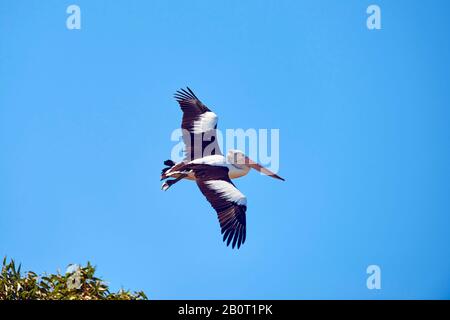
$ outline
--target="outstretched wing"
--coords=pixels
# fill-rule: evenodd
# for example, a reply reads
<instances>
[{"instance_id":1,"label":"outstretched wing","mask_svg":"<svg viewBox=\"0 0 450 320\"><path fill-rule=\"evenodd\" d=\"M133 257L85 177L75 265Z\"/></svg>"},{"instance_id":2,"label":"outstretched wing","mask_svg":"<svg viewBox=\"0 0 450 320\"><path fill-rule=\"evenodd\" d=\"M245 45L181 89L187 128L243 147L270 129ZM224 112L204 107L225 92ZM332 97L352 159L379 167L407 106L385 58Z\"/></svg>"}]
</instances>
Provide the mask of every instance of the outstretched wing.
<instances>
[{"instance_id":1,"label":"outstretched wing","mask_svg":"<svg viewBox=\"0 0 450 320\"><path fill-rule=\"evenodd\" d=\"M234 249L236 245L238 249L245 242L246 236L246 198L233 184L228 175L228 167L205 165L194 165L192 168L195 174L197 184L204 195L217 213L223 237L223 241L227 243L227 247L231 243Z\"/></svg>"},{"instance_id":2,"label":"outstretched wing","mask_svg":"<svg viewBox=\"0 0 450 320\"><path fill-rule=\"evenodd\" d=\"M183 115L181 126L183 130L183 140L185 144L185 158L189 161L206 156L221 154L221 152L217 142L217 132L216 132L218 116L199 100L190 88L187 88L187 90L183 89L178 90L174 96L181 108Z\"/></svg>"}]
</instances>

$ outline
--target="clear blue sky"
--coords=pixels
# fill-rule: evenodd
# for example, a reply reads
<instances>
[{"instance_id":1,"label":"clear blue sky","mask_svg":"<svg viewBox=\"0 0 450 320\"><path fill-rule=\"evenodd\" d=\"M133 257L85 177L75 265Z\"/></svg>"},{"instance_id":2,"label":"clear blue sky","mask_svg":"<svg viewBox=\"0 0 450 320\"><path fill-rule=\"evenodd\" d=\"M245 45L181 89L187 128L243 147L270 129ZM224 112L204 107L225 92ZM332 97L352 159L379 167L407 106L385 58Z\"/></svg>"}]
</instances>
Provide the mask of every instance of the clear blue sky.
<instances>
[{"instance_id":1,"label":"clear blue sky","mask_svg":"<svg viewBox=\"0 0 450 320\"><path fill-rule=\"evenodd\" d=\"M0 253L23 263L23 269L38 272L64 270L69 263L94 263L113 288L143 289L153 299L182 298L271 298L275 299L332 298L450 298L450 173L449 166L450 111L450 26L448 1L172 1L1 1L0 13ZM220 128L280 128L281 149L281 175L287 179L285 183L253 173L235 183L248 198L248 240L239 251L228 249L221 241L216 215L192 182L181 182L165 193L161 191L159 177L162 161L168 158L173 144L169 135L179 125L181 114L172 96L176 89L188 85L219 115ZM369 31L366 27L366 7L376 2L382 9L382 31ZM82 30L66 30L66 7L74 2L81 7ZM366 289L366 268L375 263L382 269L382 290Z\"/></svg>"}]
</instances>

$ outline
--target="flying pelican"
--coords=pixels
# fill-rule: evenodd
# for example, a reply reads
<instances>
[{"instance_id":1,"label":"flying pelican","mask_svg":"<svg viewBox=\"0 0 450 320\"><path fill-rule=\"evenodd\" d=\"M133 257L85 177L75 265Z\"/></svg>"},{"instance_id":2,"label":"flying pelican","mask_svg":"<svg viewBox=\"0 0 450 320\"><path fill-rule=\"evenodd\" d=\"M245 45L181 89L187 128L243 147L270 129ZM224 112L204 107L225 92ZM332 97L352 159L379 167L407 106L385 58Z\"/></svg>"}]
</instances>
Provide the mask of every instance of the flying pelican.
<instances>
[{"instance_id":1,"label":"flying pelican","mask_svg":"<svg viewBox=\"0 0 450 320\"><path fill-rule=\"evenodd\" d=\"M271 177L285 181L281 177L248 158L241 150L230 150L225 158L222 154L216 139L216 132L218 116L199 100L191 89L187 86L187 90L183 89L178 90L174 96L181 108L183 115L181 126L183 133L183 140L186 146L185 151L185 157L182 162L176 163L171 160L164 161L165 168L161 172L161 180L166 180L161 187L165 191L182 179L195 180L200 190L217 213L224 241L228 245L232 244L232 248L239 248L246 240L246 215L247 203L246 198L235 186L231 180L246 175L252 168Z\"/></svg>"}]
</instances>

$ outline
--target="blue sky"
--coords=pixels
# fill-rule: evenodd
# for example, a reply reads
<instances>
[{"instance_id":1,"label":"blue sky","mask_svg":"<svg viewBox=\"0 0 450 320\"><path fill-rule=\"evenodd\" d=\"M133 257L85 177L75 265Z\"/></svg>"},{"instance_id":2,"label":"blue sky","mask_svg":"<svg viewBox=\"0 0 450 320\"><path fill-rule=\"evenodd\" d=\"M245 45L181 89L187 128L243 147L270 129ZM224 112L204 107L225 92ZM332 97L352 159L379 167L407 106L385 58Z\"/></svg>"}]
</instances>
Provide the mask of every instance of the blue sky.
<instances>
[{"instance_id":1,"label":"blue sky","mask_svg":"<svg viewBox=\"0 0 450 320\"><path fill-rule=\"evenodd\" d=\"M143 289L152 299L228 299L337 299L450 298L450 257L449 138L450 22L448 1L162 1L1 1L0 13L0 253L22 262L25 270L53 272L70 264L92 262L113 288ZM176 89L189 85L205 103L219 115L219 128L280 128L280 174L287 179L285 183L253 173L235 183L248 198L247 241L238 252L223 245L216 216L193 182L181 182L164 194L160 189L159 172L173 145L169 135L180 124L181 114L172 96ZM369 31L366 27L366 7L375 2L382 10L382 31ZM366 289L366 268L373 263L382 269L382 290ZM66 7L74 3L81 7L81 30L66 29Z\"/></svg>"}]
</instances>

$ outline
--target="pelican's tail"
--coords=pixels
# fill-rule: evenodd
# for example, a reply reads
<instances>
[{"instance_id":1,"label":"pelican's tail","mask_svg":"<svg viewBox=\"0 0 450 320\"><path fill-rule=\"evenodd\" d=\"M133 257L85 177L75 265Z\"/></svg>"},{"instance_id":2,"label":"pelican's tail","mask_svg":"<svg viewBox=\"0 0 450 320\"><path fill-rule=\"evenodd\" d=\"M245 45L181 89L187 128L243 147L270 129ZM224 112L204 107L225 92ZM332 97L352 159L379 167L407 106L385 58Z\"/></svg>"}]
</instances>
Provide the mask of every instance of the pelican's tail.
<instances>
[{"instance_id":1,"label":"pelican's tail","mask_svg":"<svg viewBox=\"0 0 450 320\"><path fill-rule=\"evenodd\" d=\"M177 164L171 160L167 160L163 162L167 167L163 168L162 171L161 176L161 180L167 180L162 184L161 189L165 191L171 187L172 185L185 178L188 176L188 172L186 172L183 170L186 165L183 161ZM168 179L168 178L172 178L173 179Z\"/></svg>"}]
</instances>

